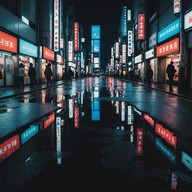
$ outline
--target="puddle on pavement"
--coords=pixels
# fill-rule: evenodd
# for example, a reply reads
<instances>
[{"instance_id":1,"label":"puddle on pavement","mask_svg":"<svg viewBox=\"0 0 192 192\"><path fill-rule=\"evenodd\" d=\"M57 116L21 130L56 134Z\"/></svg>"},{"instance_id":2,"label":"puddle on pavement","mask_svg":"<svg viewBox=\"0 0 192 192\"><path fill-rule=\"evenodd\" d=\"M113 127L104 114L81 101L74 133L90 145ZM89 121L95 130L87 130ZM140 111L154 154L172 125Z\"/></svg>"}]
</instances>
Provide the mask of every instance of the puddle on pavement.
<instances>
[{"instance_id":1,"label":"puddle on pavement","mask_svg":"<svg viewBox=\"0 0 192 192\"><path fill-rule=\"evenodd\" d=\"M142 111L123 99L121 92L103 87L99 89L96 85L95 87L87 87L86 91L77 92L73 95L54 95L53 92L46 94L42 94L39 98L32 94L24 99L19 98L19 102L31 102L54 103L60 107L56 115L56 123L51 125L49 129L45 130L45 134L40 134L33 138L34 141L29 143L29 151L27 145L24 146L28 152L27 159L25 163L21 166L23 170L36 170L36 173L31 173L32 181L27 181L28 185L25 189L33 191L40 184L49 190L50 184L67 189L69 186L72 192L76 188L86 191L90 187L90 191L146 191L150 192L159 191L170 191L175 190L185 192L192 189L192 152L184 138L172 130L166 125ZM74 181L74 187L68 184ZM61 186L64 181L65 185Z\"/></svg>"}]
</instances>

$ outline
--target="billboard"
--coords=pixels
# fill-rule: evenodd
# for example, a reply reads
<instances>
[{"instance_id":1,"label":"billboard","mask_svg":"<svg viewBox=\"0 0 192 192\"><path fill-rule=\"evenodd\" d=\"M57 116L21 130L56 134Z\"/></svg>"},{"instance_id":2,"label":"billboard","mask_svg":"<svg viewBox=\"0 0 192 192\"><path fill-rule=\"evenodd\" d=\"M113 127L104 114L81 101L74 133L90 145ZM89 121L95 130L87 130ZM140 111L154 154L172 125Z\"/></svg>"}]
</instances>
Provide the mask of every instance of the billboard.
<instances>
[{"instance_id":1,"label":"billboard","mask_svg":"<svg viewBox=\"0 0 192 192\"><path fill-rule=\"evenodd\" d=\"M100 39L100 25L92 25L91 28L91 39Z\"/></svg>"}]
</instances>

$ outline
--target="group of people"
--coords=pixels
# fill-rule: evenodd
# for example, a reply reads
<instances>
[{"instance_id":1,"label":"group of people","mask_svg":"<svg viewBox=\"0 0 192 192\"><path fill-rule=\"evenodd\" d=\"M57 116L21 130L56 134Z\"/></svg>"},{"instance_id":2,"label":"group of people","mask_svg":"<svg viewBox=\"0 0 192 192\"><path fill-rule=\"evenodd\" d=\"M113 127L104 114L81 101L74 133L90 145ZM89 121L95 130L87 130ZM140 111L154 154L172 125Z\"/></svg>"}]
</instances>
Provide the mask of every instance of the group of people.
<instances>
[{"instance_id":1,"label":"group of people","mask_svg":"<svg viewBox=\"0 0 192 192\"><path fill-rule=\"evenodd\" d=\"M168 66L167 65L166 71L168 78L168 82L170 87L172 87L173 84L176 71L176 70L173 64L173 62L172 60ZM153 76L154 74L152 69L150 64L146 71L146 74L145 79L148 84L151 85L151 80L152 82ZM138 81L140 78L140 71L137 66L133 69L134 70L130 72L131 74L130 76L132 77L129 79L136 81Z\"/></svg>"},{"instance_id":2,"label":"group of people","mask_svg":"<svg viewBox=\"0 0 192 192\"><path fill-rule=\"evenodd\" d=\"M169 86L172 87L173 83L173 81L176 71L172 60L169 65L167 67L166 72L168 76L169 82ZM28 71L28 75L30 79L30 87L33 89L36 81L36 71L33 65L33 63L30 63L29 69ZM44 71L45 79L46 77L47 86L51 85L52 83L52 79L53 73L51 67L51 63L48 63ZM24 80L25 72L23 63L20 63L19 66L18 76L19 78L19 83L21 87L24 87ZM153 76L153 71L150 65L146 71L146 81L150 86ZM135 68L132 72L132 78L136 81L138 81L139 80L140 72L138 68L136 66ZM67 74L67 78L70 83L74 74L70 67Z\"/></svg>"},{"instance_id":3,"label":"group of people","mask_svg":"<svg viewBox=\"0 0 192 192\"><path fill-rule=\"evenodd\" d=\"M30 63L29 66L28 75L30 79L30 87L33 88L34 88L34 87L36 80L36 71L34 65L33 67L33 63ZM46 77L47 86L51 85L52 83L52 77L53 73L51 67L51 63L48 63L44 71L45 79ZM21 63L19 65L18 76L19 80L19 84L23 89L24 85L24 81L25 73L24 65L25 64Z\"/></svg>"},{"instance_id":4,"label":"group of people","mask_svg":"<svg viewBox=\"0 0 192 192\"><path fill-rule=\"evenodd\" d=\"M30 63L29 69L28 71L28 75L30 79L30 87L33 88L35 84L36 78L36 71L34 67L33 68L33 63ZM25 73L24 65L25 64L21 63L19 65L18 76L19 80L19 84L23 89L24 85L24 81Z\"/></svg>"}]
</instances>

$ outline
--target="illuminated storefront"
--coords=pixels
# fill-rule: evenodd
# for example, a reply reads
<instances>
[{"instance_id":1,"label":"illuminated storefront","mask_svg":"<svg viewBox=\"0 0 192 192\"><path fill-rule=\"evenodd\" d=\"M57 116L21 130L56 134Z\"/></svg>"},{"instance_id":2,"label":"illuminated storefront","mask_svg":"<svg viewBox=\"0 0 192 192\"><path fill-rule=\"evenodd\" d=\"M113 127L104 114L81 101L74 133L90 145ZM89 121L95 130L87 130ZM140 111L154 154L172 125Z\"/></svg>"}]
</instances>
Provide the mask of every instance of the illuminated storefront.
<instances>
[{"instance_id":1,"label":"illuminated storefront","mask_svg":"<svg viewBox=\"0 0 192 192\"><path fill-rule=\"evenodd\" d=\"M17 38L6 33L2 31L0 31L0 86L11 86L15 84L16 80L16 75L17 75L15 71L17 67L16 65L17 61L17 55L16 55L18 51L18 42Z\"/></svg>"},{"instance_id":2,"label":"illuminated storefront","mask_svg":"<svg viewBox=\"0 0 192 192\"><path fill-rule=\"evenodd\" d=\"M40 59L41 57L40 62L40 78L42 83L45 82L46 82L45 75L44 76L44 71L46 67L47 64L50 63L51 63L51 67L53 71L53 80L54 78L54 73L55 75L53 68L53 64L55 60L55 58L54 51L46 47L42 46L40 48Z\"/></svg>"},{"instance_id":3,"label":"illuminated storefront","mask_svg":"<svg viewBox=\"0 0 192 192\"><path fill-rule=\"evenodd\" d=\"M24 83L24 84L28 84L30 83L30 79L28 75L28 71L29 69L30 63L33 63L33 66L36 67L36 59L38 56L38 50L37 46L34 45L22 39L19 39L19 64L21 61L24 65L25 72Z\"/></svg>"},{"instance_id":4,"label":"illuminated storefront","mask_svg":"<svg viewBox=\"0 0 192 192\"><path fill-rule=\"evenodd\" d=\"M180 33L180 19L178 18L170 24L158 32L158 44L159 44L156 48L156 56L158 59L158 77L157 81L160 83L167 83L168 79L167 72L166 74L166 69L171 60L172 61L174 62L174 66L176 70L176 72L174 78L174 84L177 84L178 82L179 67L180 57L180 40L178 36Z\"/></svg>"}]
</instances>

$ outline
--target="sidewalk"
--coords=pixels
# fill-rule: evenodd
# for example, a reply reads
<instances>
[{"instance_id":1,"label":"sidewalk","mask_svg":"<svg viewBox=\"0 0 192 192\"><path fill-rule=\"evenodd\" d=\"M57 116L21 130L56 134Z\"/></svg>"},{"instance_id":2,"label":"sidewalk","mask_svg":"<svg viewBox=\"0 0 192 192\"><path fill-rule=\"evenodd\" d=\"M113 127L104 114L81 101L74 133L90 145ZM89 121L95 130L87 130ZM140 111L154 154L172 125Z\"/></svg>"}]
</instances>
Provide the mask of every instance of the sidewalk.
<instances>
[{"instance_id":1,"label":"sidewalk","mask_svg":"<svg viewBox=\"0 0 192 192\"><path fill-rule=\"evenodd\" d=\"M192 88L191 90L187 90L183 89L184 90L179 90L178 86L172 86L172 88L171 90L168 84L161 84L151 83L151 85L146 84L148 83L142 82L136 82L128 80L126 80L126 82L130 82L141 85L142 86L144 86L148 88L157 90L158 91L165 92L169 94L177 96L183 98L187 99L192 100Z\"/></svg>"},{"instance_id":2,"label":"sidewalk","mask_svg":"<svg viewBox=\"0 0 192 192\"><path fill-rule=\"evenodd\" d=\"M0 100L8 98L14 96L23 95L21 94L33 92L37 90L45 89L53 87L64 83L65 81L66 80L61 80L63 81L52 82L52 85L48 87L47 87L46 83L42 84L35 85L35 87L33 88L30 87L30 85L25 85L24 88L19 87L17 86L13 87L12 85L12 87L0 88Z\"/></svg>"}]
</instances>

